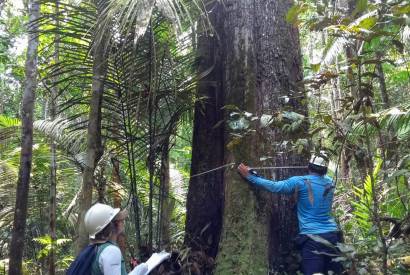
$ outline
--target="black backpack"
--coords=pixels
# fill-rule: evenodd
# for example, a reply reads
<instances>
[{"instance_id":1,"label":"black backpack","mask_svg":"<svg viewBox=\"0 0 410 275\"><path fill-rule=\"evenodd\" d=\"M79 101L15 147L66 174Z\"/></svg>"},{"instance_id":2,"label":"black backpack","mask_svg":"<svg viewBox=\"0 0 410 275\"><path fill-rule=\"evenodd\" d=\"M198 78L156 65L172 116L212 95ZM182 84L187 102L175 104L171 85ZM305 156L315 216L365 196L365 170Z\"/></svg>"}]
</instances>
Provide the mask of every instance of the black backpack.
<instances>
[{"instance_id":1,"label":"black backpack","mask_svg":"<svg viewBox=\"0 0 410 275\"><path fill-rule=\"evenodd\" d=\"M95 259L95 257L97 253L98 248L97 244L91 244L81 251L81 252L71 264L69 268L68 269L67 268L66 275L90 275L91 273L92 265Z\"/></svg>"}]
</instances>

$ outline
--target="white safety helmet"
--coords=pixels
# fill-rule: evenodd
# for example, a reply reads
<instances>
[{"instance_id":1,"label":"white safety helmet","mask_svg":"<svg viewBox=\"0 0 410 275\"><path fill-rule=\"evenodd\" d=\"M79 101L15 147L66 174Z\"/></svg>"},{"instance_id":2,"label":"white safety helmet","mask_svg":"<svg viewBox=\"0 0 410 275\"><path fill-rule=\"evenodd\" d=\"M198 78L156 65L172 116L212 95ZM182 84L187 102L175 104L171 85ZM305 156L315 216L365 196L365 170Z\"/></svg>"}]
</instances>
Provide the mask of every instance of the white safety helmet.
<instances>
[{"instance_id":1,"label":"white safety helmet","mask_svg":"<svg viewBox=\"0 0 410 275\"><path fill-rule=\"evenodd\" d=\"M322 167L326 167L328 166L328 162L325 154L321 152L320 155L312 155L310 160L309 163L315 165Z\"/></svg>"},{"instance_id":2,"label":"white safety helmet","mask_svg":"<svg viewBox=\"0 0 410 275\"><path fill-rule=\"evenodd\" d=\"M94 239L96 234L103 230L114 218L121 210L118 208L113 208L107 204L96 203L86 212L84 220L85 226L90 238Z\"/></svg>"}]
</instances>

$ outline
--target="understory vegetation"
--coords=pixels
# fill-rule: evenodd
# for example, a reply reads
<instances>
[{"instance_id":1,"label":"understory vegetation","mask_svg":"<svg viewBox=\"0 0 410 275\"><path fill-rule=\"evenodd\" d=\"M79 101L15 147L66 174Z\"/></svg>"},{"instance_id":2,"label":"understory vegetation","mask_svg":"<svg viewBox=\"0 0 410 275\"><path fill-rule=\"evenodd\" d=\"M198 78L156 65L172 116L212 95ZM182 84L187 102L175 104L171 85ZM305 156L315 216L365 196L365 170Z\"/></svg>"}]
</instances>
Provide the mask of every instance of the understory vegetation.
<instances>
[{"instance_id":1,"label":"understory vegetation","mask_svg":"<svg viewBox=\"0 0 410 275\"><path fill-rule=\"evenodd\" d=\"M194 107L207 104L208 98L197 93L198 83L214 70L214 65L200 72L198 53L201 34L215 35L205 7L209 1L152 0L40 0L40 18L29 22L28 1L0 1L0 274L7 274L19 175L23 116L21 111L26 77L25 66L29 32L39 38L33 123L32 163L27 201L27 211L23 255L23 274L62 274L75 257L81 211L80 198L90 159L90 147L95 149L92 189L92 202L101 202L128 209L129 215L126 225L125 258L127 264L133 257L144 262L153 251L175 251L175 260L186 274L210 274L215 266L215 258L187 247L185 231L187 214L186 205L190 180L196 176L191 171L193 133L196 126ZM286 103L301 96L308 107L308 115L299 113L295 110L277 111L259 116L231 105L222 106L227 118L217 123L215 128L225 123L236 123L254 133L253 124L256 120L289 137L296 136L309 125L308 133L301 138L282 140L274 148L290 148L287 154L325 151L331 161L329 172L336 184L334 210L337 222L344 234L344 243L337 245L342 252L339 258L351 274L410 274L410 2L399 0L297 1L287 12L286 21L298 29L303 63L303 80L296 84L303 88L303 94L289 93L278 100ZM99 110L94 118L92 101L100 90ZM90 124L95 118L100 123L96 125L99 135L90 135ZM247 135L240 133L226 147L230 148ZM236 169L228 160L223 169ZM90 146L91 137L99 138ZM56 215L50 215L54 206Z\"/></svg>"}]
</instances>

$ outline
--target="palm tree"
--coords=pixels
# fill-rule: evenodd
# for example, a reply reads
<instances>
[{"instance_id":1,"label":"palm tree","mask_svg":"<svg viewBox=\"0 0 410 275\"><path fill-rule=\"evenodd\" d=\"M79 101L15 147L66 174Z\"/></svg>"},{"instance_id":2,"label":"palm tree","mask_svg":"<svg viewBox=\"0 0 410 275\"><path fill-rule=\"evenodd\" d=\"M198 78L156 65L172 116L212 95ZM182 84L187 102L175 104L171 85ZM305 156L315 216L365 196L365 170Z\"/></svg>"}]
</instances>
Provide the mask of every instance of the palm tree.
<instances>
[{"instance_id":1,"label":"palm tree","mask_svg":"<svg viewBox=\"0 0 410 275\"><path fill-rule=\"evenodd\" d=\"M118 155L124 153L127 157L127 162L132 207L135 217L136 243L140 243L141 217L140 208L145 206L138 196L136 165L148 159L147 165L149 173L148 234L150 247L154 232L153 219L155 187L156 169L153 165L159 157L158 148L169 148L160 144L165 143L167 133L173 133L181 113L189 109L193 101L189 91L193 89L196 79L190 76L194 56L181 53L190 44L177 42L177 35L168 28L174 24L181 27L180 14L187 14L185 5L172 1L114 1L109 3L101 2L95 3L83 2L76 6L66 3L61 3L61 11L58 15L61 19L59 28L45 15L41 20L42 24L55 27L45 29L43 33L58 32L61 38L60 62L46 68L46 79L58 76L60 80L52 85L62 86L60 95L68 99L58 108L68 114L68 119L76 122L76 128L83 128L88 122L88 136L87 163L83 176L83 188L79 219L80 230L78 242L78 249L86 244L87 238L82 225L83 221L82 216L91 204L94 173L100 155L105 150ZM85 119L86 112L78 112L78 108L87 112L88 94L79 94L79 89L91 88L93 91L88 119ZM44 4L54 7L54 2L50 1Z\"/></svg>"},{"instance_id":2,"label":"palm tree","mask_svg":"<svg viewBox=\"0 0 410 275\"><path fill-rule=\"evenodd\" d=\"M101 138L102 102L104 90L104 82L106 77L108 66L106 48L108 45L109 37L104 35L98 43L94 43L91 49L93 62L92 69L92 79L89 117L88 121L86 163L83 175L83 182L80 194L78 222L78 226L77 255L88 243L88 235L84 223L84 219L86 211L92 205L92 194L94 183L94 173L97 165L104 151ZM97 14L101 14L106 5L105 1L96 1L96 10ZM94 28L94 32L99 30Z\"/></svg>"}]
</instances>

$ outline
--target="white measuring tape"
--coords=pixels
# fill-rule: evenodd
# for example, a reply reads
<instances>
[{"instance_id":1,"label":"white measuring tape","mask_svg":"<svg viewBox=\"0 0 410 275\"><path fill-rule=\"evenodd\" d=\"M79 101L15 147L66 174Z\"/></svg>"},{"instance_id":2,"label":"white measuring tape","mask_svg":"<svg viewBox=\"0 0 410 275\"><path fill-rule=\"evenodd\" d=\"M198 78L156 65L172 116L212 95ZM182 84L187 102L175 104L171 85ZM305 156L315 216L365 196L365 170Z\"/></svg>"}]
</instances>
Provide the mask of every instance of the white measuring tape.
<instances>
[{"instance_id":1,"label":"white measuring tape","mask_svg":"<svg viewBox=\"0 0 410 275\"><path fill-rule=\"evenodd\" d=\"M249 167L250 170L264 170L283 169L305 169L308 167L306 166L270 166L266 167ZM212 169L207 171L202 172L194 175L189 178L192 178L197 177L205 174L219 170L224 168L227 167L236 165L236 163L230 163Z\"/></svg>"},{"instance_id":2,"label":"white measuring tape","mask_svg":"<svg viewBox=\"0 0 410 275\"><path fill-rule=\"evenodd\" d=\"M207 171L196 174L190 177L191 178L193 178L199 176L215 171L222 169L229 166L233 166L236 164L234 163L228 163L230 164L226 164L212 169Z\"/></svg>"},{"instance_id":3,"label":"white measuring tape","mask_svg":"<svg viewBox=\"0 0 410 275\"><path fill-rule=\"evenodd\" d=\"M307 169L307 166L271 166L269 167L249 167L250 170L264 170L281 169Z\"/></svg>"}]
</instances>

